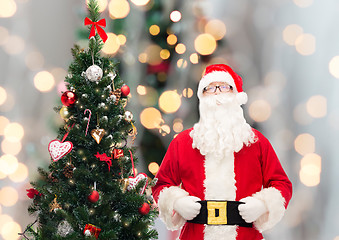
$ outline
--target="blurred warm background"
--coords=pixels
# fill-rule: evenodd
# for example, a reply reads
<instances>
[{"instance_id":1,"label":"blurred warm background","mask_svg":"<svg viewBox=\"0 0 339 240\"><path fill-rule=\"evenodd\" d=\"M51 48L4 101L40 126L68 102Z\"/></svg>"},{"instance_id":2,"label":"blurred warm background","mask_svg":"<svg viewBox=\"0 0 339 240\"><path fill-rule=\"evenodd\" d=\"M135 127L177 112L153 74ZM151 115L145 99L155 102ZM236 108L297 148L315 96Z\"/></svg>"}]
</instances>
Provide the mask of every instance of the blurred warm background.
<instances>
[{"instance_id":1,"label":"blurred warm background","mask_svg":"<svg viewBox=\"0 0 339 240\"><path fill-rule=\"evenodd\" d=\"M102 53L110 55L119 61L119 73L132 90L127 108L133 113L138 133L135 143L138 147L139 164L137 168L152 177L156 174L169 142L181 131L191 127L198 119L196 91L198 82L206 65L214 63L227 63L244 78L244 90L249 94L249 101L244 107L248 122L269 138L293 184L294 192L288 211L281 223L265 235L265 239L294 240L339 240L339 193L337 185L339 181L339 109L337 105L339 101L339 2L335 0L316 1L312 0L199 0L193 1L171 0L99 0L102 16L106 18L108 25L105 29L109 36ZM53 111L53 107L60 105L60 93L65 90L63 81L72 58L70 50L75 42L85 48L88 34L82 22L86 14L85 0L0 0L0 239L9 240L19 239L18 233L24 231L27 224L34 222L35 217L27 215L27 207L31 201L26 195L26 189L37 176L37 166L47 167L50 161L46 145L56 137L56 130L62 120L59 114ZM161 222L157 220L156 225L161 240L174 240L177 233L169 233Z\"/></svg>"}]
</instances>

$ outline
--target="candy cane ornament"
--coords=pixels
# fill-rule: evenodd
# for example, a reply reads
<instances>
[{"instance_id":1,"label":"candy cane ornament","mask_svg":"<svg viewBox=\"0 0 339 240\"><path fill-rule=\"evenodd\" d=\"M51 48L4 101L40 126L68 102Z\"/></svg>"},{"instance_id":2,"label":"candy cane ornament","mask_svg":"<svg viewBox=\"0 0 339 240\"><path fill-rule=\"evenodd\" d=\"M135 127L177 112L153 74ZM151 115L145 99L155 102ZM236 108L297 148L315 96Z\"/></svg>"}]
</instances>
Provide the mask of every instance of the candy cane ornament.
<instances>
[{"instance_id":1,"label":"candy cane ornament","mask_svg":"<svg viewBox=\"0 0 339 240\"><path fill-rule=\"evenodd\" d=\"M89 126L90 120L92 114L90 109L86 109L84 112L85 115L88 110L89 112L89 117L86 130L85 136L87 136L87 134Z\"/></svg>"}]
</instances>

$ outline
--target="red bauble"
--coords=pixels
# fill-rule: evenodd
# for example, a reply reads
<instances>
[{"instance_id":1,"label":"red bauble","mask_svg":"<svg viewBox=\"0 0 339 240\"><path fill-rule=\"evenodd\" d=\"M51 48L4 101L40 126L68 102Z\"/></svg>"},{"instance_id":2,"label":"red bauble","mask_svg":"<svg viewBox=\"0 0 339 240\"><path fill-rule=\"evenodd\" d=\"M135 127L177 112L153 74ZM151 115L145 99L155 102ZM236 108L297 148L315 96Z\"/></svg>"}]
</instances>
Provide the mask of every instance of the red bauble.
<instances>
[{"instance_id":1,"label":"red bauble","mask_svg":"<svg viewBox=\"0 0 339 240\"><path fill-rule=\"evenodd\" d=\"M96 203L99 199L99 193L95 190L93 191L92 192L88 197L88 200L93 203Z\"/></svg>"},{"instance_id":2,"label":"red bauble","mask_svg":"<svg viewBox=\"0 0 339 240\"><path fill-rule=\"evenodd\" d=\"M130 89L127 85L123 85L121 88L121 95L124 97L128 96L129 92L130 94Z\"/></svg>"},{"instance_id":3,"label":"red bauble","mask_svg":"<svg viewBox=\"0 0 339 240\"><path fill-rule=\"evenodd\" d=\"M150 209L150 205L147 203L143 203L142 205L138 210L141 215L147 215L149 213Z\"/></svg>"},{"instance_id":4,"label":"red bauble","mask_svg":"<svg viewBox=\"0 0 339 240\"><path fill-rule=\"evenodd\" d=\"M77 100L77 96L74 92L70 91L67 91L62 94L61 99L62 104L68 107L74 105Z\"/></svg>"}]
</instances>

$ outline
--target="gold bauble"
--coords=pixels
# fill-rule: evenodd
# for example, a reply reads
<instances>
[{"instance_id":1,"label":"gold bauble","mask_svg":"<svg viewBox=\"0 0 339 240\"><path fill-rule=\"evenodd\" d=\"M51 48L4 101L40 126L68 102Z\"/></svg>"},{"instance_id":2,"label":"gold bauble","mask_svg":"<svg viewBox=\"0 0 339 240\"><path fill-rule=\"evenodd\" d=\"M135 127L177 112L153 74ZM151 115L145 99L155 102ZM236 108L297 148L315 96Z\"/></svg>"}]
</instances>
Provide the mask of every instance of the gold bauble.
<instances>
[{"instance_id":1,"label":"gold bauble","mask_svg":"<svg viewBox=\"0 0 339 240\"><path fill-rule=\"evenodd\" d=\"M120 187L123 193L125 193L129 184L129 180L128 178L124 178L119 180L120 182Z\"/></svg>"},{"instance_id":2,"label":"gold bauble","mask_svg":"<svg viewBox=\"0 0 339 240\"><path fill-rule=\"evenodd\" d=\"M70 114L67 107L63 106L60 111L61 112L59 112L62 119L67 120L68 120L68 119L70 116Z\"/></svg>"}]
</instances>

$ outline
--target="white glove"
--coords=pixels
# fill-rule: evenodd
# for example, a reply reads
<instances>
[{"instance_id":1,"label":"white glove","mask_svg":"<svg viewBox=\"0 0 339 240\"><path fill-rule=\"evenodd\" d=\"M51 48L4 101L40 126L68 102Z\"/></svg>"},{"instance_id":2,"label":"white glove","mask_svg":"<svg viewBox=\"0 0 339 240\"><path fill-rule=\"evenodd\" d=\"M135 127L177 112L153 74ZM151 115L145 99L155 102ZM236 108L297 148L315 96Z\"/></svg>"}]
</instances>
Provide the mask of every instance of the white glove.
<instances>
[{"instance_id":1,"label":"white glove","mask_svg":"<svg viewBox=\"0 0 339 240\"><path fill-rule=\"evenodd\" d=\"M201 204L196 201L202 200L197 197L193 196L186 196L181 198L180 198L175 201L173 207L174 210L186 220L191 220L196 217L199 213L200 212Z\"/></svg>"},{"instance_id":2,"label":"white glove","mask_svg":"<svg viewBox=\"0 0 339 240\"><path fill-rule=\"evenodd\" d=\"M268 211L268 210L266 206L262 200L257 199L253 197L247 197L242 199L241 198L240 202L244 202L246 204L240 204L238 207L239 212L242 217L247 223L251 223L255 221L261 216Z\"/></svg>"}]
</instances>

